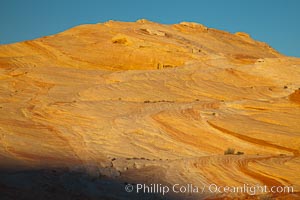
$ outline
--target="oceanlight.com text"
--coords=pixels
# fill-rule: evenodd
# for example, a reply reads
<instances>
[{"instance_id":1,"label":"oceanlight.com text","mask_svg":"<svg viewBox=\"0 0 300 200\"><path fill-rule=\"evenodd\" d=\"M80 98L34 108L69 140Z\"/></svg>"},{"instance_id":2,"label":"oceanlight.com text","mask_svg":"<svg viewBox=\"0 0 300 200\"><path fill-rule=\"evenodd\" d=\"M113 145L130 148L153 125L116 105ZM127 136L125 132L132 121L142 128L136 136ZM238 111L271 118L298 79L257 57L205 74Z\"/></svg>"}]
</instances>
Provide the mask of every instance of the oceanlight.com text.
<instances>
[{"instance_id":1,"label":"oceanlight.com text","mask_svg":"<svg viewBox=\"0 0 300 200\"><path fill-rule=\"evenodd\" d=\"M255 195L265 193L293 193L294 191L293 186L274 186L258 185L254 185L244 184L240 186L221 186L213 183L205 185L198 186L194 184L175 184L171 185L155 184L143 184L140 183L136 184L127 184L125 187L125 191L130 193L132 192L136 193L153 194L160 194L165 195L169 193L182 193L180 194L189 193L211 193L218 194L225 193L223 194L236 193L242 193L250 195Z\"/></svg>"}]
</instances>

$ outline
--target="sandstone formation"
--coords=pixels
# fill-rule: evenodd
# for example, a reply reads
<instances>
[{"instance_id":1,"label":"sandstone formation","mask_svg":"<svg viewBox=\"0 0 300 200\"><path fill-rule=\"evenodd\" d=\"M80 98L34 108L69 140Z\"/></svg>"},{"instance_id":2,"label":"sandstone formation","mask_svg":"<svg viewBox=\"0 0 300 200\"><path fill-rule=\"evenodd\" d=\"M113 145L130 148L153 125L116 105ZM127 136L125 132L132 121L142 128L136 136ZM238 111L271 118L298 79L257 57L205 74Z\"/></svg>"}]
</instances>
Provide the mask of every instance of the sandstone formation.
<instances>
[{"instance_id":1,"label":"sandstone formation","mask_svg":"<svg viewBox=\"0 0 300 200\"><path fill-rule=\"evenodd\" d=\"M294 186L294 194L258 194L250 197L245 194L213 194L209 192L188 195L182 194L166 196L171 199L209 199L231 197L258 199L268 196L280 199L296 199L300 197L300 59L282 55L265 43L253 40L248 34L239 32L235 34L206 27L196 23L184 22L173 25L164 25L144 20L135 22L123 22L111 21L101 24L93 24L77 26L61 33L33 40L0 46L0 167L5 173L0 174L0 193L13 197L16 190L24 196L27 190L32 191L34 181L28 183L29 189L17 184L11 184L13 177L26 181L24 172L16 176L14 171L29 170L31 175L37 170L66 169L68 174L85 173L97 180L89 184L82 179L78 188L94 187L94 194L87 189L82 192L83 198L97 198L118 199L127 198L123 183L151 183L208 185L214 183L219 185L238 186L242 184L276 186ZM113 192L103 186L103 180L115 182L119 193ZM228 148L233 148L242 155L223 155ZM49 171L42 176L53 177ZM49 191L40 188L41 192L46 195ZM140 198L131 195L131 199ZM62 187L69 185L62 182Z\"/></svg>"}]
</instances>

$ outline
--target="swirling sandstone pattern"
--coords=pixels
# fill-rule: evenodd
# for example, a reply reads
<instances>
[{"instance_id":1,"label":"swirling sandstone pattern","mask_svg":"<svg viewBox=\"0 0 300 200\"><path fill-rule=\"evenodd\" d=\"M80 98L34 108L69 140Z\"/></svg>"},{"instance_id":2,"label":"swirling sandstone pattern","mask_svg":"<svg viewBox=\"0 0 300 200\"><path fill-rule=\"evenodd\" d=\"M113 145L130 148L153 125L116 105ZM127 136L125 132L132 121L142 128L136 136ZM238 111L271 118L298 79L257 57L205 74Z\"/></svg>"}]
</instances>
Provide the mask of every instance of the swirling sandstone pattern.
<instances>
[{"instance_id":1,"label":"swirling sandstone pattern","mask_svg":"<svg viewBox=\"0 0 300 200\"><path fill-rule=\"evenodd\" d=\"M300 97L299 93L300 81L300 59L281 55L265 43L254 41L245 33L234 34L209 28L199 24L185 22L173 25L163 25L144 20L132 23L110 21L103 24L85 25L79 26L58 34L20 43L0 46L0 163L3 168L34 168L68 167L74 169L79 166L94 175L101 174L123 180L150 182L207 184L212 183L221 185L262 184L269 186L294 185L295 194L287 195L281 198L298 199L300 187ZM244 155L222 155L228 147L244 153ZM188 198L217 198L212 194L194 194Z\"/></svg>"}]
</instances>

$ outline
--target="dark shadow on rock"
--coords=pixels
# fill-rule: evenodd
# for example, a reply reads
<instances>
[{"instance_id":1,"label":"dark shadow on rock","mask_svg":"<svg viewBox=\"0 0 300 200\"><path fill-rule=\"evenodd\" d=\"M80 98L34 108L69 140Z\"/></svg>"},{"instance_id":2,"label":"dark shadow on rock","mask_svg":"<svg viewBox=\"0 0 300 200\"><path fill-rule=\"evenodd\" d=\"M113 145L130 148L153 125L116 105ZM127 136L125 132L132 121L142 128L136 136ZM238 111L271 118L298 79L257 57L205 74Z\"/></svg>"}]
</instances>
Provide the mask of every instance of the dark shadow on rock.
<instances>
[{"instance_id":1,"label":"dark shadow on rock","mask_svg":"<svg viewBox=\"0 0 300 200\"><path fill-rule=\"evenodd\" d=\"M0 169L0 199L3 200L76 200L99 200L108 199L110 200L123 199L183 199L172 194L163 195L161 194L153 194L137 193L135 189L136 185L134 182L127 182L125 177L110 178L104 175L95 176L79 170L70 170L70 168L51 168L47 169L26 169L10 170ZM131 192L125 192L125 186L130 183L132 183L134 190ZM133 181L133 177L128 180Z\"/></svg>"}]
</instances>

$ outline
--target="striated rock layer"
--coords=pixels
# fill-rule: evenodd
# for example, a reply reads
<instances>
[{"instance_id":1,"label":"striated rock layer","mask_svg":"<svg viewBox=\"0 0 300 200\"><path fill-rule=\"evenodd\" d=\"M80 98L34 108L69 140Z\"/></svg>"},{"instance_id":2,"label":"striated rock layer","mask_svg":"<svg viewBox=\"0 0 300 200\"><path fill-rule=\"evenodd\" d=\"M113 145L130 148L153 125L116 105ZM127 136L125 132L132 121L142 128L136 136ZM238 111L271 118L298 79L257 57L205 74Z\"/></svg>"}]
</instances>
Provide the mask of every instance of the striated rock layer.
<instances>
[{"instance_id":1,"label":"striated rock layer","mask_svg":"<svg viewBox=\"0 0 300 200\"><path fill-rule=\"evenodd\" d=\"M31 170L30 175L37 174L31 171L42 169L68 169L70 175L79 170L99 180L92 183L96 189L83 192L84 198L128 198L123 190L125 182L135 183L190 184L198 186L213 184L225 186L239 186L243 184L275 186L294 186L294 193L284 194L258 194L251 196L244 194L214 194L206 190L202 193L184 194L166 194L169 199L208 199L234 197L254 199L261 198L295 199L300 198L300 58L285 57L264 43L253 40L248 34L239 32L234 34L206 27L200 24L185 22L173 25L164 25L144 20L135 22L122 22L110 21L103 24L81 25L58 34L41 38L35 40L0 46L0 167L4 170ZM0 187L3 195L12 195L16 191L29 191L18 184L11 184L13 177L19 177L13 172L1 174ZM108 180L116 183L119 193L107 191L101 181ZM233 148L242 155L223 155L228 148ZM41 193L49 194L48 190L40 189ZM132 199L141 197L132 195ZM18 178L23 180L24 176Z\"/></svg>"}]
</instances>

